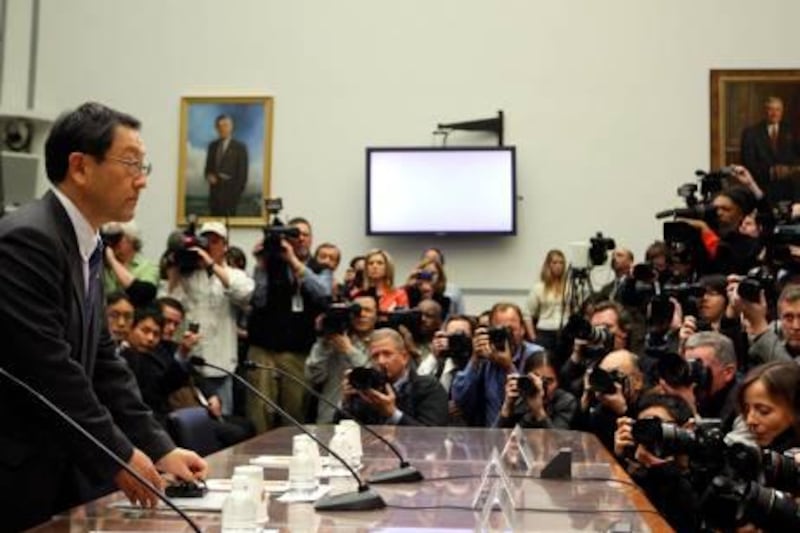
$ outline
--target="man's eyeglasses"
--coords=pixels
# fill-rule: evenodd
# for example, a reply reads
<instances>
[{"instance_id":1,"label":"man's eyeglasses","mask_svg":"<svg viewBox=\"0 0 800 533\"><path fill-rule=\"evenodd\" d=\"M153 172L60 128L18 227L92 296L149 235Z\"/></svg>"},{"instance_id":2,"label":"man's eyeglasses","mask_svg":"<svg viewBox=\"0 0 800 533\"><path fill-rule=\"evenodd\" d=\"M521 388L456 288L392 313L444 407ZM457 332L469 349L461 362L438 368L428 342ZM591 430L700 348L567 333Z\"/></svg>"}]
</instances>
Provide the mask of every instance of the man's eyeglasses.
<instances>
[{"instance_id":1,"label":"man's eyeglasses","mask_svg":"<svg viewBox=\"0 0 800 533\"><path fill-rule=\"evenodd\" d=\"M125 166L129 175L132 177L137 177L141 175L148 176L152 173L152 163L145 161L141 161L133 159L125 159L112 156L105 156L106 159L117 162Z\"/></svg>"}]
</instances>

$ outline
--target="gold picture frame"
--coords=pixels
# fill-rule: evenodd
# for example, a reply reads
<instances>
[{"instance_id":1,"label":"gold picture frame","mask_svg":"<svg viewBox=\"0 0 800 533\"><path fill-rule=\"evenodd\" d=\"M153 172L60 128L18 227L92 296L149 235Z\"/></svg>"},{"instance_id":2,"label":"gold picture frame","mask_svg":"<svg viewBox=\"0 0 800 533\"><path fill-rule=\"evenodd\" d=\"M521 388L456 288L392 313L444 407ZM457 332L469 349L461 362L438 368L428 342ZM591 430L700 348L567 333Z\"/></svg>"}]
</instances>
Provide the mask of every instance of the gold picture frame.
<instances>
[{"instance_id":1,"label":"gold picture frame","mask_svg":"<svg viewBox=\"0 0 800 533\"><path fill-rule=\"evenodd\" d=\"M739 69L735 70L710 70L710 130L711 134L710 151L711 169L717 169L732 164L744 164L759 182L767 182L771 179L756 168L749 168L747 151L742 152L743 142L747 142L747 130L759 127L765 117L765 103L768 98L777 97L783 102L783 120L788 127L786 133L792 146L795 139L800 139L800 70L752 70ZM793 165L794 161L780 161L776 164Z\"/></svg>"},{"instance_id":2,"label":"gold picture frame","mask_svg":"<svg viewBox=\"0 0 800 533\"><path fill-rule=\"evenodd\" d=\"M265 219L263 199L270 196L274 100L269 96L235 97L182 97L181 103L177 222L179 226L185 224L189 215L196 215L200 222L207 220L224 220L231 226L262 226Z\"/></svg>"}]
</instances>

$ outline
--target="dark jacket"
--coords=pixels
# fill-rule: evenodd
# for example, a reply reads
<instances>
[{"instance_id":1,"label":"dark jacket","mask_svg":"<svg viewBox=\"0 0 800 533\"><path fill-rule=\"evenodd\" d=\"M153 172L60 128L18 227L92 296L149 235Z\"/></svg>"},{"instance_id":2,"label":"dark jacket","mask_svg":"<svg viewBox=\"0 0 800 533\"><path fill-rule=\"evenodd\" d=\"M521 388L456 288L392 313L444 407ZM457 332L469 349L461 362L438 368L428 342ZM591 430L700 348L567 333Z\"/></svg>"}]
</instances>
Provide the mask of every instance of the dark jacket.
<instances>
[{"instance_id":1,"label":"dark jacket","mask_svg":"<svg viewBox=\"0 0 800 533\"><path fill-rule=\"evenodd\" d=\"M0 339L0 365L40 392L123 460L129 460L135 445L156 461L175 447L173 442L160 427L142 400L134 377L123 359L117 356L104 319L102 298L95 298L89 307L85 302L83 266L73 225L55 193L49 192L43 198L24 207L0 220ZM0 439L0 512L4 526L13 530L34 524L69 506L78 503L85 494L76 488L75 471L79 470L93 480L93 484L109 483L120 468L73 429L65 425L22 390L0 378L0 420L4 421Z\"/></svg>"},{"instance_id":2,"label":"dark jacket","mask_svg":"<svg viewBox=\"0 0 800 533\"><path fill-rule=\"evenodd\" d=\"M448 396L445 390L433 376L421 376L410 370L408 379L396 392L396 407L404 413L396 425L425 426L446 426L448 422ZM353 397L343 405L361 422L370 425L387 424L387 419L375 412L372 408L357 397Z\"/></svg>"},{"instance_id":3,"label":"dark jacket","mask_svg":"<svg viewBox=\"0 0 800 533\"><path fill-rule=\"evenodd\" d=\"M166 418L171 409L169 403L169 394L190 383L190 375L188 369L176 360L174 356L159 350L152 352L139 352L130 347L121 349L120 354L126 361L136 377L144 402L153 410L154 414L163 427L166 427Z\"/></svg>"},{"instance_id":4,"label":"dark jacket","mask_svg":"<svg viewBox=\"0 0 800 533\"><path fill-rule=\"evenodd\" d=\"M496 426L503 428L513 428L518 424L524 428L539 428L570 429L578 406L576 398L571 394L561 389L556 389L551 400L545 404L546 418L542 420L534 420L524 399L520 398L515 404L513 413L511 417L499 417Z\"/></svg>"}]
</instances>

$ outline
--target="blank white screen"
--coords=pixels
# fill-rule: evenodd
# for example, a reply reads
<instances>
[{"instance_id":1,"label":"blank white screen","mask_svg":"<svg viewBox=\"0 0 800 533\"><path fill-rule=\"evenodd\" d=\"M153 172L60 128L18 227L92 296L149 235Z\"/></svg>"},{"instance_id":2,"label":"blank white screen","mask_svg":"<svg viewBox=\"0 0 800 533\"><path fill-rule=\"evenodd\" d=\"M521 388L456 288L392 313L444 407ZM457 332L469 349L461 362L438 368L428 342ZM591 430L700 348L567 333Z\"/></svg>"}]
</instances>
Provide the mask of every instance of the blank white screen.
<instances>
[{"instance_id":1,"label":"blank white screen","mask_svg":"<svg viewBox=\"0 0 800 533\"><path fill-rule=\"evenodd\" d=\"M371 151L369 165L370 195L369 231L374 233L481 232L508 233L514 231L513 196L513 149L471 150L448 149L444 150L427 150Z\"/></svg>"}]
</instances>

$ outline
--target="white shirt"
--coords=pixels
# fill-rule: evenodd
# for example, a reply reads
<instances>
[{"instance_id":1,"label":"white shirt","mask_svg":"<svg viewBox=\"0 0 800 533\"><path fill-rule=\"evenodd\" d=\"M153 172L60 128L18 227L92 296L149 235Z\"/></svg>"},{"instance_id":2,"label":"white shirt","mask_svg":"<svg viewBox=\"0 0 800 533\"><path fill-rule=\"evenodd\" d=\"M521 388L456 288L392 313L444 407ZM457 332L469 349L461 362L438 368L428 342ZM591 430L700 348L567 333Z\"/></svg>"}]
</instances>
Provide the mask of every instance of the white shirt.
<instances>
[{"instance_id":1,"label":"white shirt","mask_svg":"<svg viewBox=\"0 0 800 533\"><path fill-rule=\"evenodd\" d=\"M255 286L253 279L240 269L224 266L227 270L229 285L227 290L216 275L209 276L205 269L200 269L188 275L181 277L180 281L167 295L177 299L185 306L187 322L198 322L200 326L200 341L195 351L209 362L231 371L235 369L237 362L238 340L236 318L237 307L244 308L248 303ZM225 374L204 367L204 375L211 377L219 377Z\"/></svg>"},{"instance_id":2,"label":"white shirt","mask_svg":"<svg viewBox=\"0 0 800 533\"><path fill-rule=\"evenodd\" d=\"M53 188L52 190L64 208L72 224L75 233L79 251L82 261L84 285L84 289L88 288L89 268L89 259L99 243L99 234L98 230L94 229L76 205L62 192L57 188Z\"/></svg>"}]
</instances>

